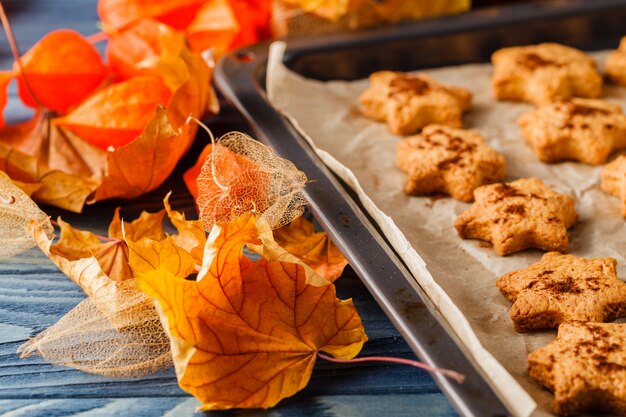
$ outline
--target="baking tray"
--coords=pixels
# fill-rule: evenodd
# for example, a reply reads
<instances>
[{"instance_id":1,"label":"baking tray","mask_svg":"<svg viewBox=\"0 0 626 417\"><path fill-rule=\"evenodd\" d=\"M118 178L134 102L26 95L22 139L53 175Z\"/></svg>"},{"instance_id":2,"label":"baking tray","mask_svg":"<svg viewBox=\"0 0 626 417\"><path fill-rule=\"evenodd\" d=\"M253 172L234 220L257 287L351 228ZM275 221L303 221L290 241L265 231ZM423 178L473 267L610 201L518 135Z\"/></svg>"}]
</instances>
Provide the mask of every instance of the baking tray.
<instances>
[{"instance_id":1,"label":"baking tray","mask_svg":"<svg viewBox=\"0 0 626 417\"><path fill-rule=\"evenodd\" d=\"M437 374L432 376L462 416L497 417L509 416L509 412L477 368L464 354L463 348L442 318L350 190L324 165L307 143L269 103L265 93L265 81L268 44L261 44L226 55L217 65L215 76L218 89L244 116L260 141L269 145L281 156L290 160L312 180L304 189L312 212L320 224L331 236L377 301L419 358L432 366L454 369L467 376L464 384L458 384ZM560 42L586 50L615 48L621 36L626 34L626 0L579 0L575 1L544 1L485 8L460 15L338 35L287 41L287 49L283 59L286 66L305 77L320 80L340 79L349 80L364 78L376 70L398 70L403 71L487 61L492 53L501 47L545 42Z\"/></svg>"}]
</instances>

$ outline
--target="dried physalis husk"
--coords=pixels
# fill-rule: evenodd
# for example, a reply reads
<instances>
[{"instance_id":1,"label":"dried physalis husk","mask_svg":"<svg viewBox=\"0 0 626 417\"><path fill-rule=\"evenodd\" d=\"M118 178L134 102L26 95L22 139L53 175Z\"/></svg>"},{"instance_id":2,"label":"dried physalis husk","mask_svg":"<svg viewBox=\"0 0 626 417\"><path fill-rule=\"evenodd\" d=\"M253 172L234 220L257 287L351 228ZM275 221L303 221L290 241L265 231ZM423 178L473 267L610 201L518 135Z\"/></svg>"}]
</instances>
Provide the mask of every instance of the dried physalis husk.
<instances>
[{"instance_id":1,"label":"dried physalis husk","mask_svg":"<svg viewBox=\"0 0 626 417\"><path fill-rule=\"evenodd\" d=\"M115 283L118 289L114 292L109 292L95 302L93 297L89 297L69 312L54 325L20 346L18 353L22 358L37 355L55 365L72 367L86 372L113 377L142 377L172 365L169 340L159 320L159 316L152 305L152 299L137 289L134 279ZM102 311L101 304L107 302L111 304L108 315Z\"/></svg>"},{"instance_id":2,"label":"dried physalis husk","mask_svg":"<svg viewBox=\"0 0 626 417\"><path fill-rule=\"evenodd\" d=\"M11 257L36 245L29 228L31 224L41 224L43 229L48 236L52 236L53 228L48 217L26 193L12 183L8 175L4 172L0 170L0 243L0 259Z\"/></svg>"},{"instance_id":3,"label":"dried physalis husk","mask_svg":"<svg viewBox=\"0 0 626 417\"><path fill-rule=\"evenodd\" d=\"M256 212L273 230L284 226L303 213L306 201L302 192L307 179L305 174L300 171L289 161L278 156L269 148L245 134L238 132L230 132L220 138L210 152L197 179L198 187L197 205L206 230L210 231L216 222L227 222L247 212Z\"/></svg>"}]
</instances>

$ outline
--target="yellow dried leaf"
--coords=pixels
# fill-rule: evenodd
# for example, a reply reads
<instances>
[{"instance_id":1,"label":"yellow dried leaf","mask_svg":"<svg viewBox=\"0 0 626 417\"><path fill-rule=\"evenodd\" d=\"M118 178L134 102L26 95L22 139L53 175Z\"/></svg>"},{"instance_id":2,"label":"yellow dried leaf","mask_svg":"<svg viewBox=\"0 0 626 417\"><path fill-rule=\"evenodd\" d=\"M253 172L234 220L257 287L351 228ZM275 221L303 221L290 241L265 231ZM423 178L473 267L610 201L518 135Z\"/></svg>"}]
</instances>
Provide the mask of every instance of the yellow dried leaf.
<instances>
[{"instance_id":1,"label":"yellow dried leaf","mask_svg":"<svg viewBox=\"0 0 626 417\"><path fill-rule=\"evenodd\" d=\"M296 264L301 266L305 272L307 285L322 286L328 285L331 281L327 279L305 262L297 256L278 244L275 240L272 228L261 217L257 224L257 229L262 243L258 245L250 243L247 245L250 250L261 255L267 260L273 262L286 262Z\"/></svg>"},{"instance_id":2,"label":"yellow dried leaf","mask_svg":"<svg viewBox=\"0 0 626 417\"><path fill-rule=\"evenodd\" d=\"M117 210L109 228L109 237L102 237L89 232L76 229L59 219L61 238L54 245L40 224L34 228L33 235L41 250L90 296L54 325L23 345L19 352L24 356L39 355L54 364L73 367L88 372L110 376L136 377L147 375L171 364L169 342L150 298L136 288L132 266L137 271L153 269L156 265L183 276L196 272L196 262L190 252L202 250L205 238L196 232L204 227L197 221L186 221L183 214L172 210L166 198L164 202L166 209L156 213L143 212L138 219L128 223L122 221ZM173 236L165 236L162 224L166 211L179 233ZM175 244L176 239L184 243L184 247Z\"/></svg>"},{"instance_id":3,"label":"yellow dried leaf","mask_svg":"<svg viewBox=\"0 0 626 417\"><path fill-rule=\"evenodd\" d=\"M179 232L171 236L176 245L190 253L197 264L202 264L203 250L206 240L206 233L204 229L204 223L200 220L187 220L185 214L171 209L169 202L170 192L164 199L165 209L168 215L170 221Z\"/></svg>"},{"instance_id":4,"label":"yellow dried leaf","mask_svg":"<svg viewBox=\"0 0 626 417\"><path fill-rule=\"evenodd\" d=\"M95 258L103 273L113 281L121 281L132 278L132 272L128 264L128 249L126 243L122 240L113 236L109 239L103 242L98 236L88 231L82 231L74 228L59 218L57 222L59 225L61 233L60 238L56 244L50 247L51 255L62 257L70 261L76 261L84 258L86 259ZM82 275L79 285L89 294L88 287L89 277ZM70 278L74 279L71 275Z\"/></svg>"},{"instance_id":5,"label":"yellow dried leaf","mask_svg":"<svg viewBox=\"0 0 626 417\"><path fill-rule=\"evenodd\" d=\"M143 239L161 240L165 238L162 224L166 213L164 209L154 213L143 211L138 219L128 222L123 222L120 216L120 209L116 208L114 217L108 228L109 237L133 241L137 241Z\"/></svg>"},{"instance_id":6,"label":"yellow dried leaf","mask_svg":"<svg viewBox=\"0 0 626 417\"><path fill-rule=\"evenodd\" d=\"M37 157L31 156L19 151L0 141L0 169L8 174L12 180L30 184L34 186L32 197L36 202L52 205L75 212L81 212L85 200L98 188L98 181L90 178L83 178L57 170L51 169L45 164L39 161Z\"/></svg>"},{"instance_id":7,"label":"yellow dried leaf","mask_svg":"<svg viewBox=\"0 0 626 417\"><path fill-rule=\"evenodd\" d=\"M72 246L78 246L68 242L59 243L54 246L52 241L41 227L35 227L33 231L33 236L37 244L44 254L57 265L57 267L78 285L82 288L85 293L96 300L100 297L110 298L114 296L110 294L115 292L115 282L122 280L124 279L120 277L109 277L99 263L97 258L90 251L90 256L81 257L85 252L72 253ZM59 225L67 230L65 236L69 239L79 236L82 240L90 240L89 237L79 233L75 233L71 230L71 226L59 219ZM103 306L105 310L109 308L105 303Z\"/></svg>"},{"instance_id":8,"label":"yellow dried leaf","mask_svg":"<svg viewBox=\"0 0 626 417\"><path fill-rule=\"evenodd\" d=\"M325 232L316 232L313 224L302 217L295 219L289 224L273 231L273 235L277 244L300 259L322 277L331 282L339 278L348 262Z\"/></svg>"},{"instance_id":9,"label":"yellow dried leaf","mask_svg":"<svg viewBox=\"0 0 626 417\"><path fill-rule=\"evenodd\" d=\"M196 272L196 264L190 253L175 244L172 238L168 236L166 239L159 241L144 239L137 241L128 241L130 252L130 265L135 274L161 268L167 270L174 275L184 278L191 274Z\"/></svg>"}]
</instances>

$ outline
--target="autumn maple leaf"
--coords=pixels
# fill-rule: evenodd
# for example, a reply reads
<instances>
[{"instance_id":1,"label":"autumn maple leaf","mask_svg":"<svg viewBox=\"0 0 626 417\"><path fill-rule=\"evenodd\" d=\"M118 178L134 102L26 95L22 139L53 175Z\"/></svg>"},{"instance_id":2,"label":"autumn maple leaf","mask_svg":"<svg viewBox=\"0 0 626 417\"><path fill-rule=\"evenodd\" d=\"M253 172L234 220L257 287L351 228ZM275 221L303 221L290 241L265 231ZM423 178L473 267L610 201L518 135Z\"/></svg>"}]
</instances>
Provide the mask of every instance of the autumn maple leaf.
<instances>
[{"instance_id":1,"label":"autumn maple leaf","mask_svg":"<svg viewBox=\"0 0 626 417\"><path fill-rule=\"evenodd\" d=\"M285 250L299 258L313 269L318 274L328 281L332 282L341 276L344 269L348 262L325 232L317 232L314 225L303 217L298 217L289 224L277 229L273 231L273 236L278 245L284 248Z\"/></svg>"},{"instance_id":2,"label":"autumn maple leaf","mask_svg":"<svg viewBox=\"0 0 626 417\"><path fill-rule=\"evenodd\" d=\"M229 223L220 223L215 226L206 245L203 267L195 281L186 280L186 276L154 262L155 267L136 271L138 285L158 303L163 323L169 332L174 361L180 386L201 400L203 410L215 409L269 407L302 389L309 380L318 352L323 351L340 358L353 358L367 339L360 319L351 301L336 299L334 284L327 283L320 287L307 284L304 270L300 265L263 259L253 262L241 252L246 243L261 243L253 214L245 214Z\"/></svg>"},{"instance_id":3,"label":"autumn maple leaf","mask_svg":"<svg viewBox=\"0 0 626 417\"><path fill-rule=\"evenodd\" d=\"M202 223L194 220L186 220L183 214L171 209L168 195L164 200L165 209L154 213L143 211L138 219L124 222L120 216L120 209L116 210L108 230L108 236L99 236L89 231L76 229L59 218L57 222L60 229L60 238L54 243L40 226L35 228L33 234L38 247L71 279L83 289L88 296L97 296L101 292L115 291L114 283L134 278L129 262L130 255L128 242L134 243L143 241L158 242L172 239L180 243L180 247L192 254L195 250L202 250L205 240ZM173 235L166 235L163 229L163 222L166 215L179 231Z\"/></svg>"},{"instance_id":4,"label":"autumn maple leaf","mask_svg":"<svg viewBox=\"0 0 626 417\"><path fill-rule=\"evenodd\" d=\"M143 212L135 221L123 222L117 209L105 237L76 229L59 219L61 238L54 245L41 226L34 227L34 238L41 250L88 294L87 298L57 323L20 347L21 356L40 355L52 363L108 376L142 376L168 365L172 359L164 343L169 340L180 385L199 398L205 410L238 407L269 407L307 385L318 352L325 352L343 359L355 357L367 339L360 319L351 301L336 299L334 284L326 279L311 280L309 274L310 266L278 245L265 221L247 213L229 223L217 223L207 239L202 220L186 220L183 213L172 210L166 197L164 201L165 209L156 213ZM245 245L261 246L262 259L254 261L243 255ZM290 246L301 237L306 241L316 234L298 224L301 233L291 232ZM171 235L164 233L163 222L166 215L178 232ZM159 309L154 310L153 299L158 302Z\"/></svg>"}]
</instances>

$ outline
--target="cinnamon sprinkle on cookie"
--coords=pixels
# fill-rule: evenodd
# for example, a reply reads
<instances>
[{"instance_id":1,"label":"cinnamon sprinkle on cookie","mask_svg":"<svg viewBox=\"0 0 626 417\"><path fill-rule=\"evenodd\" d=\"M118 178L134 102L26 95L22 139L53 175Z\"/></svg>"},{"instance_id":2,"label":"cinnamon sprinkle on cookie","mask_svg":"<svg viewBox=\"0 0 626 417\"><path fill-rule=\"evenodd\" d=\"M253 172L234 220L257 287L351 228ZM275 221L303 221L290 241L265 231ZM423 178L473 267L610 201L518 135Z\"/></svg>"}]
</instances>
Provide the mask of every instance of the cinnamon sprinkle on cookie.
<instances>
[{"instance_id":1,"label":"cinnamon sprinkle on cookie","mask_svg":"<svg viewBox=\"0 0 626 417\"><path fill-rule=\"evenodd\" d=\"M553 409L557 414L566 416L590 412L626 414L626 324L610 323L597 323L569 322L559 326L556 340L546 346L531 353L528 358L530 376L554 393Z\"/></svg>"},{"instance_id":2,"label":"cinnamon sprinkle on cookie","mask_svg":"<svg viewBox=\"0 0 626 417\"><path fill-rule=\"evenodd\" d=\"M485 144L482 136L478 132L452 128L441 125L428 125L420 134L407 138L398 144L397 149L396 163L399 168L408 174L405 190L408 195L429 195L443 193L463 201L472 201L474 189L482 185L488 184L502 179L505 174L505 162L504 157Z\"/></svg>"},{"instance_id":3,"label":"cinnamon sprinkle on cookie","mask_svg":"<svg viewBox=\"0 0 626 417\"><path fill-rule=\"evenodd\" d=\"M547 103L559 98L582 97L594 98L602 95L602 78L597 69L595 61L579 50L555 43L545 43L537 45L504 48L497 51L491 56L494 69L492 83L494 95L499 100L525 101L537 104Z\"/></svg>"},{"instance_id":4,"label":"cinnamon sprinkle on cookie","mask_svg":"<svg viewBox=\"0 0 626 417\"><path fill-rule=\"evenodd\" d=\"M531 147L536 155L541 161L550 163L566 160L574 160L593 165L604 163L610 154L615 150L626 147L626 118L619 105L596 99L582 99L576 98L543 105L521 115L518 121L522 136Z\"/></svg>"},{"instance_id":5,"label":"cinnamon sprinkle on cookie","mask_svg":"<svg viewBox=\"0 0 626 417\"><path fill-rule=\"evenodd\" d=\"M626 284L618 279L616 273L616 261L612 258L582 258L571 255L563 255L557 252L550 252L543 255L540 261L526 268L510 272L499 278L496 284L504 296L513 303L510 313L516 332L526 332L556 328L561 322L575 320L589 322L597 322L610 321L626 315Z\"/></svg>"},{"instance_id":6,"label":"cinnamon sprinkle on cookie","mask_svg":"<svg viewBox=\"0 0 626 417\"><path fill-rule=\"evenodd\" d=\"M363 107L363 113L370 118L387 123L392 133L403 135L414 133L429 124L435 123L455 127L462 127L462 114L471 108L471 93L462 88L441 84L425 74L411 74L389 71L380 71L369 75L370 87L359 96Z\"/></svg>"},{"instance_id":7,"label":"cinnamon sprinkle on cookie","mask_svg":"<svg viewBox=\"0 0 626 417\"><path fill-rule=\"evenodd\" d=\"M528 178L514 181L510 183L485 185L474 190L475 203L457 218L454 226L462 239L472 238L490 241L498 254L505 255L529 248L538 248L543 250L565 252L568 246L567 229L577 222L575 202L572 197L556 192L536 178Z\"/></svg>"}]
</instances>

